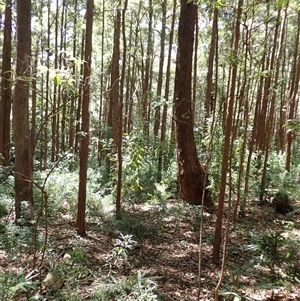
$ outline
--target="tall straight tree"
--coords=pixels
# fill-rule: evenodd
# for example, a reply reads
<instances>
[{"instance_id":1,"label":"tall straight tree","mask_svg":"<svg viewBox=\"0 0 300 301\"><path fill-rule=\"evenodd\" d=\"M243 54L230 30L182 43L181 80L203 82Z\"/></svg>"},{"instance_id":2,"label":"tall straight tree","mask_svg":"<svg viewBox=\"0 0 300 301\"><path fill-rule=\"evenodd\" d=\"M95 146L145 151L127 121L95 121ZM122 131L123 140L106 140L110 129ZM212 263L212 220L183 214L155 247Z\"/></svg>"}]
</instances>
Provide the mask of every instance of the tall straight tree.
<instances>
[{"instance_id":1,"label":"tall straight tree","mask_svg":"<svg viewBox=\"0 0 300 301\"><path fill-rule=\"evenodd\" d=\"M215 5L213 12L212 32L211 35L210 47L209 54L207 72L207 85L206 89L205 108L205 115L208 119L213 112L215 107L216 91L216 86L214 80L214 78L218 78L214 72L214 65L218 65L215 62L216 58L216 54L218 49L218 26L219 8Z\"/></svg>"},{"instance_id":2,"label":"tall straight tree","mask_svg":"<svg viewBox=\"0 0 300 301\"><path fill-rule=\"evenodd\" d=\"M151 70L153 50L153 2L154 1L150 0L148 2L148 28L147 47L146 56L143 71L143 84L142 82L143 87L143 91L142 112L142 116L144 123L144 131L148 138L149 136L149 121L150 123L149 116L149 97L149 91L151 91ZM141 42L141 46L143 45ZM143 50L142 48L142 52L143 54Z\"/></svg>"},{"instance_id":3,"label":"tall straight tree","mask_svg":"<svg viewBox=\"0 0 300 301\"><path fill-rule=\"evenodd\" d=\"M295 44L295 48L293 56L293 74L296 74L292 77L292 81L290 87L289 96L287 104L288 112L288 119L287 121L289 126L292 125L296 115L296 110L297 106L296 104L296 100L298 93L299 88L300 72L299 68L300 68L299 42L300 38L300 23L299 25L300 17L300 12L298 9L298 24L296 40ZM285 165L286 171L290 172L292 146L292 143L294 134L294 130L291 129L287 131L286 138L286 163Z\"/></svg>"},{"instance_id":4,"label":"tall straight tree","mask_svg":"<svg viewBox=\"0 0 300 301\"><path fill-rule=\"evenodd\" d=\"M161 19L162 26L160 40L160 49L159 66L157 83L157 87L156 96L160 99L161 99L162 93L163 75L164 67L165 47L166 31L166 22L167 6L167 2L168 1L164 0L161 2L162 14L162 21ZM155 107L154 134L154 138L156 142L156 137L158 136L160 124L160 114L161 116L160 108L160 104ZM158 177L158 181L160 181L159 176Z\"/></svg>"},{"instance_id":5,"label":"tall straight tree","mask_svg":"<svg viewBox=\"0 0 300 301\"><path fill-rule=\"evenodd\" d=\"M29 98L30 78L31 34L31 0L17 0L17 51L16 74L16 78L15 95L13 103L13 128L15 152L15 211L16 219L21 218L21 201L28 201L30 206L31 216L33 218L32 200L32 185L30 180L32 175L31 148L31 142L29 124Z\"/></svg>"},{"instance_id":6,"label":"tall straight tree","mask_svg":"<svg viewBox=\"0 0 300 301\"><path fill-rule=\"evenodd\" d=\"M181 194L181 198L185 201L192 204L201 204L203 194L205 187L206 172L204 168L201 164L198 158L194 137L193 128L192 103L192 66L193 54L194 32L195 25L197 18L197 4L189 3L185 0L181 0L181 7L178 32L178 49L176 61L175 87L174 96L175 115L177 144L177 156L179 176ZM206 193L205 202L206 205L210 205L209 195Z\"/></svg>"},{"instance_id":7,"label":"tall straight tree","mask_svg":"<svg viewBox=\"0 0 300 301\"><path fill-rule=\"evenodd\" d=\"M165 92L164 97L165 103L163 107L163 110L161 124L161 134L160 141L161 145L159 149L158 160L158 172L157 181L160 182L162 178L163 165L164 155L164 148L166 148L166 140L167 122L168 104L167 104L169 97L170 86L171 68L171 60L173 43L174 31L176 15L176 9L177 5L176 0L174 0L173 3L172 17L170 33L169 34L169 43L168 54L167 65L165 75L166 78L165 83Z\"/></svg>"},{"instance_id":8,"label":"tall straight tree","mask_svg":"<svg viewBox=\"0 0 300 301\"><path fill-rule=\"evenodd\" d=\"M3 45L2 73L1 99L0 100L0 153L3 157L3 162L0 157L0 164L7 166L9 165L10 139L10 125L11 103L11 90L10 86L11 74L11 35L11 21L12 17L11 4L11 0L7 0L5 10L4 36Z\"/></svg>"},{"instance_id":9,"label":"tall straight tree","mask_svg":"<svg viewBox=\"0 0 300 301\"><path fill-rule=\"evenodd\" d=\"M119 63L120 59L120 48L121 26L121 11L120 7L117 7L114 23L114 38L112 58L111 65L111 84L110 97L111 113L111 117L113 132L113 137L114 147L113 152L117 153L118 163L118 182L117 187L116 210L116 214L118 218L121 207L121 188L122 166L122 152L121 148L122 126L122 107L120 95L120 67ZM121 2L117 4L120 6Z\"/></svg>"},{"instance_id":10,"label":"tall straight tree","mask_svg":"<svg viewBox=\"0 0 300 301\"><path fill-rule=\"evenodd\" d=\"M215 237L213 251L213 262L218 262L221 243L222 228L222 224L224 207L226 188L226 182L229 162L230 160L230 152L232 140L232 129L233 111L237 78L238 64L237 66L238 49L240 38L240 21L242 13L243 0L239 0L238 3L237 13L232 40L232 53L235 59L233 59L230 68L230 72L228 81L227 102L226 109L225 132L223 152L220 188L219 195L219 199L215 232Z\"/></svg>"},{"instance_id":11,"label":"tall straight tree","mask_svg":"<svg viewBox=\"0 0 300 301\"><path fill-rule=\"evenodd\" d=\"M77 233L82 236L86 234L85 220L86 198L87 167L88 160L89 130L89 125L90 121L89 114L90 92L91 61L92 51L92 45L93 11L93 0L87 0L86 21L86 25L85 48L85 62L84 67L83 90L82 113L82 120L81 127L82 135L80 141L80 159L79 182L78 202L77 221Z\"/></svg>"}]
</instances>

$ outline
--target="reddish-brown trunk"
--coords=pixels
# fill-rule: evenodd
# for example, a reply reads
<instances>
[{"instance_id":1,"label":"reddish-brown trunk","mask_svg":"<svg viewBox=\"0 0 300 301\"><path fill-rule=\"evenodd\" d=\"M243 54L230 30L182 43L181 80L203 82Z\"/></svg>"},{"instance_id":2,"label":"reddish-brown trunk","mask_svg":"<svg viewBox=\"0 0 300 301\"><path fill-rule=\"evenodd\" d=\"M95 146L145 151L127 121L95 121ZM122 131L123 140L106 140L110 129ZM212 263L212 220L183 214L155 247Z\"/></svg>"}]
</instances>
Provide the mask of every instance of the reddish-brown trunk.
<instances>
[{"instance_id":1,"label":"reddish-brown trunk","mask_svg":"<svg viewBox=\"0 0 300 301\"><path fill-rule=\"evenodd\" d=\"M192 100L192 64L194 36L194 31L197 14L197 6L192 3L187 4L187 0L182 0L179 24L178 41L178 51L176 64L175 87L174 100L177 143L177 154L179 177L181 193L181 198L185 201L192 204L201 204L203 193L205 189L205 185L206 173L198 158L193 131ZM205 204L210 205L209 195L206 193Z\"/></svg>"},{"instance_id":2,"label":"reddish-brown trunk","mask_svg":"<svg viewBox=\"0 0 300 301\"><path fill-rule=\"evenodd\" d=\"M3 157L3 162L0 157L0 164L7 166L9 165L10 149L10 126L11 104L11 90L10 86L11 72L10 73L11 67L11 14L12 16L11 7L11 0L7 0L5 11L4 35L3 46L2 74L1 98L0 101L0 153Z\"/></svg>"}]
</instances>

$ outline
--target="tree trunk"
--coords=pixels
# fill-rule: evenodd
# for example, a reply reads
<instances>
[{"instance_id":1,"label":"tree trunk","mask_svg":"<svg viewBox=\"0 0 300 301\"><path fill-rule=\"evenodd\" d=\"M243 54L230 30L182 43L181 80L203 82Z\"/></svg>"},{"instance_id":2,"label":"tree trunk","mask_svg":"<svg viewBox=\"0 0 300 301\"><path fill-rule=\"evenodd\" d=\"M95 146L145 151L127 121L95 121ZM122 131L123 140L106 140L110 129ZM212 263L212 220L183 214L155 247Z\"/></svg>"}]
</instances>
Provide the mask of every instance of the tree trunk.
<instances>
[{"instance_id":1,"label":"tree trunk","mask_svg":"<svg viewBox=\"0 0 300 301\"><path fill-rule=\"evenodd\" d=\"M31 181L32 173L31 150L31 141L29 123L29 96L30 66L31 44L31 0L17 0L17 48L16 79L15 96L13 106L13 128L15 148L15 215L18 220L21 216L21 202L24 201L29 202L30 218L33 218L32 197L32 185Z\"/></svg>"},{"instance_id":2,"label":"tree trunk","mask_svg":"<svg viewBox=\"0 0 300 301\"><path fill-rule=\"evenodd\" d=\"M160 126L161 104L160 104L162 97L162 90L164 67L165 48L166 28L166 22L167 6L167 2L168 1L164 0L161 2L162 14L162 18L161 22L162 26L160 40L160 49L159 66L157 84L156 96L158 101L158 103L155 108L154 125L154 143L155 143L158 135ZM158 183L160 181L159 177L158 179Z\"/></svg>"},{"instance_id":3,"label":"tree trunk","mask_svg":"<svg viewBox=\"0 0 300 301\"><path fill-rule=\"evenodd\" d=\"M149 116L149 101L150 97L149 92L151 89L150 79L151 77L151 58L153 54L153 5L152 0L148 0L149 5L149 9L148 7L149 15L148 14L149 21L148 30L147 45L147 49L145 61L145 65L143 75L143 91L142 112L142 116L144 124L144 132L146 135L148 139L149 137L149 121L150 123Z\"/></svg>"},{"instance_id":4,"label":"tree trunk","mask_svg":"<svg viewBox=\"0 0 300 301\"><path fill-rule=\"evenodd\" d=\"M7 166L9 165L10 151L10 125L11 103L11 89L10 84L11 74L10 69L11 71L11 20L12 16L11 5L11 0L7 0L5 10L4 36L3 44L2 67L2 84L1 89L0 110L0 165ZM2 154L3 158L1 158Z\"/></svg>"},{"instance_id":5,"label":"tree trunk","mask_svg":"<svg viewBox=\"0 0 300 301\"><path fill-rule=\"evenodd\" d=\"M213 20L211 38L210 45L208 62L207 79L206 95L205 100L205 117L208 119L213 112L215 107L216 95L213 84L214 84L214 77L216 77L214 73L214 67L215 57L217 50L218 28L218 23L219 9L216 7L214 7Z\"/></svg>"},{"instance_id":6,"label":"tree trunk","mask_svg":"<svg viewBox=\"0 0 300 301\"><path fill-rule=\"evenodd\" d=\"M181 7L178 34L178 49L176 63L175 85L174 100L177 143L177 156L179 177L181 194L181 198L185 201L192 204L201 204L203 194L205 187L206 171L199 161L195 144L193 130L192 101L192 92L191 88L192 78L192 65L193 53L194 31L197 14L197 6L192 3L187 4L187 0L181 0ZM205 205L210 205L209 193L205 194Z\"/></svg>"},{"instance_id":7,"label":"tree trunk","mask_svg":"<svg viewBox=\"0 0 300 301\"><path fill-rule=\"evenodd\" d=\"M237 72L238 68L237 64L237 60L238 48L240 36L240 20L242 12L243 0L239 0L233 38L232 43L232 52L235 56L230 69L230 73L228 81L227 103L224 144L222 163L221 179L220 186L219 199L215 232L215 237L213 251L213 262L218 262L219 258L220 249L221 243L221 235L223 215L226 187L226 183L228 167L229 157L231 146L231 133L233 114L233 108L235 97L235 92Z\"/></svg>"},{"instance_id":8,"label":"tree trunk","mask_svg":"<svg viewBox=\"0 0 300 301\"><path fill-rule=\"evenodd\" d=\"M174 30L176 15L176 10L177 2L178 1L174 0L173 4L172 19L170 31L169 36L169 42L168 55L166 71L165 75L166 79L165 84L165 92L164 96L165 102L163 109L161 124L161 130L160 145L158 157L158 172L157 181L160 182L162 178L163 165L164 163L163 161L167 154L166 140L167 124L168 103L169 97L170 87L171 65L172 50L173 44Z\"/></svg>"},{"instance_id":9,"label":"tree trunk","mask_svg":"<svg viewBox=\"0 0 300 301\"><path fill-rule=\"evenodd\" d=\"M300 64L300 56L298 52L299 47L300 31L300 11L298 11L298 27L295 45L295 48L293 60L293 70L292 75L293 73L292 81L289 93L289 98L287 106L288 108L288 119L287 124L292 126L293 119L295 118L296 100L299 88L300 70L299 72ZM294 134L294 129L291 128L287 130L286 139L286 162L285 167L286 171L290 172L291 156L291 150L292 142Z\"/></svg>"},{"instance_id":10,"label":"tree trunk","mask_svg":"<svg viewBox=\"0 0 300 301\"><path fill-rule=\"evenodd\" d=\"M112 130L113 128L113 148L112 150L113 154L117 154L118 166L117 164L118 175L117 188L116 209L116 213L117 217L119 217L121 206L121 186L122 164L122 160L121 145L122 141L121 137L122 133L122 105L120 99L120 63L120 48L121 26L121 10L119 7L116 11L114 26L114 32L113 49L111 67L111 84L110 97L111 117L110 115ZM126 64L124 60L123 65ZM124 69L122 73L124 74Z\"/></svg>"},{"instance_id":11,"label":"tree trunk","mask_svg":"<svg viewBox=\"0 0 300 301\"><path fill-rule=\"evenodd\" d=\"M90 91L91 61L92 51L93 13L93 0L88 0L87 3L86 19L85 58L83 84L82 118L81 129L82 133L80 141L80 160L79 183L78 201L77 224L77 233L80 235L86 235L85 222L86 194L87 171L89 138L89 122L90 124L89 115Z\"/></svg>"}]
</instances>

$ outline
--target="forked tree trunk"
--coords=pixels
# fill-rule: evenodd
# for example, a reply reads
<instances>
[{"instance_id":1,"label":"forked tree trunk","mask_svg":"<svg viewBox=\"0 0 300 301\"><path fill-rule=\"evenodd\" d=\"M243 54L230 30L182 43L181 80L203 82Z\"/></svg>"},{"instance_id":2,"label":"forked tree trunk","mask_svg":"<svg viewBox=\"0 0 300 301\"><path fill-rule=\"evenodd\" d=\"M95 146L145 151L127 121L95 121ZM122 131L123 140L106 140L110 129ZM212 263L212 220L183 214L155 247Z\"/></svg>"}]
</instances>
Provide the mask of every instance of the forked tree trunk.
<instances>
[{"instance_id":1,"label":"forked tree trunk","mask_svg":"<svg viewBox=\"0 0 300 301\"><path fill-rule=\"evenodd\" d=\"M192 66L193 54L194 32L195 24L197 16L197 6L192 3L187 4L187 0L181 0L181 8L178 32L178 50L176 64L175 87L174 97L175 115L177 142L177 156L179 176L181 194L181 198L185 201L192 204L201 204L203 194L205 187L206 171L199 161L195 144L193 130L192 101L192 89L191 85L192 81ZM205 205L210 205L209 193L206 193L205 201Z\"/></svg>"}]
</instances>

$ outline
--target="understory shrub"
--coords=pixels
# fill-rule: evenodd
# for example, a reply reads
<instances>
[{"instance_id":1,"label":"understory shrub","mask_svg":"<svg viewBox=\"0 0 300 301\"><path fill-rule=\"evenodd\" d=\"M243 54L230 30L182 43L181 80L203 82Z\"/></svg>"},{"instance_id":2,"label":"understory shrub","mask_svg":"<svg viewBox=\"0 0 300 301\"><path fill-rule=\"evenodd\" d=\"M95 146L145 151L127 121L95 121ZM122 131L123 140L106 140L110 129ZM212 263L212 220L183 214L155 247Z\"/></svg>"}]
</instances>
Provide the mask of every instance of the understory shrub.
<instances>
[{"instance_id":1,"label":"understory shrub","mask_svg":"<svg viewBox=\"0 0 300 301\"><path fill-rule=\"evenodd\" d=\"M108 300L129 301L145 301L160 300L157 295L154 291L156 287L155 281L156 277L147 277L145 274L138 271L136 275L132 275L118 279L111 277L107 279L103 283L99 284L95 292L91 293L91 300L104 301Z\"/></svg>"},{"instance_id":2,"label":"understory shrub","mask_svg":"<svg viewBox=\"0 0 300 301\"><path fill-rule=\"evenodd\" d=\"M249 237L250 243L247 248L247 249L252 251L254 256L253 261L256 266L262 265L270 269L271 275L276 277L288 280L292 282L300 282L300 255L299 253L300 243L298 240L290 238L287 233L282 232L278 231L274 231L263 234L250 233Z\"/></svg>"},{"instance_id":3,"label":"understory shrub","mask_svg":"<svg viewBox=\"0 0 300 301\"><path fill-rule=\"evenodd\" d=\"M30 279L30 275L26 276L23 270L19 269L18 273L16 274L12 272L0 272L0 288L1 286L0 295L0 300L6 301L13 300L18 300L22 295L24 296L23 300L33 300L32 298L39 284L38 282L32 282Z\"/></svg>"}]
</instances>

